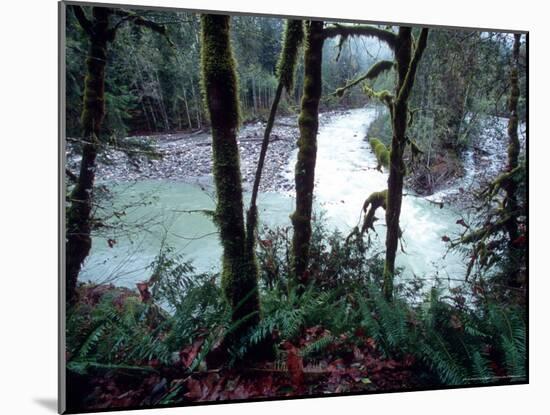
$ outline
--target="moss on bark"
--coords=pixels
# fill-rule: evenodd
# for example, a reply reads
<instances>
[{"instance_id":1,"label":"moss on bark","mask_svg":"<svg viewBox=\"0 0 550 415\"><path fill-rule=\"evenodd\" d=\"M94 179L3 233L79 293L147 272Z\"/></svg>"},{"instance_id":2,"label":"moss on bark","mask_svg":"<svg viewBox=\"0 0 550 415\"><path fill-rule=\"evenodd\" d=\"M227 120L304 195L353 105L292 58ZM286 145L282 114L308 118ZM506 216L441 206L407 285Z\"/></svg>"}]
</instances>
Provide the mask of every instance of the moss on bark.
<instances>
[{"instance_id":1,"label":"moss on bark","mask_svg":"<svg viewBox=\"0 0 550 415\"><path fill-rule=\"evenodd\" d=\"M239 109L236 70L230 39L230 19L228 15L201 15L201 62L203 94L210 115L212 130L213 171L217 197L215 220L220 232L220 238L223 249L222 268L222 287L226 298L232 309L232 321L237 327L225 341L228 346L235 345L251 326L256 325L260 318L260 307L257 278L258 270L253 251L247 251L243 211L242 189L237 140L237 132L239 121Z\"/></svg>"},{"instance_id":2,"label":"moss on bark","mask_svg":"<svg viewBox=\"0 0 550 415\"><path fill-rule=\"evenodd\" d=\"M361 234L366 233L370 229L374 230L374 222L378 219L374 216L377 209L381 207L386 210L387 204L387 190L383 191L377 192L372 193L365 201L363 206L364 218L363 225L361 230Z\"/></svg>"},{"instance_id":3,"label":"moss on bark","mask_svg":"<svg viewBox=\"0 0 550 415\"><path fill-rule=\"evenodd\" d=\"M284 87L290 93L294 82L295 68L298 56L299 49L303 40L303 22L300 20L288 20L285 26L285 30L283 36L283 46L277 67L279 81L275 96L271 106L269 117L265 129L253 186L249 210L247 211L246 229L247 249L251 255L254 255L255 245L257 221L258 216L256 203L264 164L269 144L270 137L278 107Z\"/></svg>"},{"instance_id":4,"label":"moss on bark","mask_svg":"<svg viewBox=\"0 0 550 415\"><path fill-rule=\"evenodd\" d=\"M302 20L288 20L286 23L283 38L283 46L277 66L277 72L279 79L288 93L292 92L294 81L295 69L298 57L298 52L304 37L304 25Z\"/></svg>"},{"instance_id":5,"label":"moss on bark","mask_svg":"<svg viewBox=\"0 0 550 415\"><path fill-rule=\"evenodd\" d=\"M93 7L93 21L87 20L80 7L76 13L85 31L89 34L90 44L86 65L87 69L83 100L83 110L81 116L82 131L85 143L82 150L82 159L78 178L70 197L70 206L67 212L66 255L66 285L67 301L70 306L77 301L77 293L76 289L78 277L82 264L88 255L92 245L91 236L92 189L94 184L99 135L105 112L104 94L105 84L105 69L107 54L107 44L111 37L109 26L110 9L102 7Z\"/></svg>"},{"instance_id":6,"label":"moss on bark","mask_svg":"<svg viewBox=\"0 0 550 415\"><path fill-rule=\"evenodd\" d=\"M385 297L390 301L393 296L393 282L395 271L395 262L400 234L399 218L401 210L403 186L406 170L403 160L403 154L408 141L406 136L408 112L408 101L419 61L426 46L428 29L422 29L414 54L412 54L412 31L410 27L400 27L397 37L395 55L398 78L396 88L395 99L390 108L393 134L391 143L386 216L387 231L386 236L386 257L384 271L384 285L383 289Z\"/></svg>"},{"instance_id":7,"label":"moss on bark","mask_svg":"<svg viewBox=\"0 0 550 415\"><path fill-rule=\"evenodd\" d=\"M311 223L314 183L314 178L317 148L318 116L319 103L322 91L322 66L323 32L323 21L307 21L306 26L306 44L304 60L304 85L299 122L300 136L298 142L298 153L295 171L296 199L296 210L291 216L294 231L292 243L292 266L293 272L298 282L304 285L307 283L307 271L311 234Z\"/></svg>"},{"instance_id":8,"label":"moss on bark","mask_svg":"<svg viewBox=\"0 0 550 415\"><path fill-rule=\"evenodd\" d=\"M379 139L375 138L370 138L369 142L374 153L377 159L378 164L377 169L381 170L382 167L387 168L389 167L390 152L387 148Z\"/></svg>"},{"instance_id":9,"label":"moss on bark","mask_svg":"<svg viewBox=\"0 0 550 415\"><path fill-rule=\"evenodd\" d=\"M507 172L512 172L518 168L518 162L520 150L520 143L518 135L519 118L518 115L518 104L520 92L519 85L519 57L521 38L521 34L514 34L514 41L510 77L510 93L508 103L509 116L508 127L509 144L508 145L508 161ZM517 217L519 213L518 208L517 192L518 188L517 182L513 178L505 182L504 188L506 192L506 201L505 205L510 217L506 227L509 235L510 245L519 237L518 228Z\"/></svg>"}]
</instances>

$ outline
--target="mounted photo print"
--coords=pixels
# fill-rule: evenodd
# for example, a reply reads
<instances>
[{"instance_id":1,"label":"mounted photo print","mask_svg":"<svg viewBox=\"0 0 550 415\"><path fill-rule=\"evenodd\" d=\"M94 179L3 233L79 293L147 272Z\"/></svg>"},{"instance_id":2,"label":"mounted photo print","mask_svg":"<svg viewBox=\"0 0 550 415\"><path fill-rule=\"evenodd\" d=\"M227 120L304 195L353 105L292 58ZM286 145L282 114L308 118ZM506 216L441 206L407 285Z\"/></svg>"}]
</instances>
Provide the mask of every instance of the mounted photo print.
<instances>
[{"instance_id":1,"label":"mounted photo print","mask_svg":"<svg viewBox=\"0 0 550 415\"><path fill-rule=\"evenodd\" d=\"M59 3L60 53L60 340L59 411L69 413L456 388L528 383L528 32L368 21L367 7L357 21L301 16L278 16L66 1Z\"/></svg>"}]
</instances>

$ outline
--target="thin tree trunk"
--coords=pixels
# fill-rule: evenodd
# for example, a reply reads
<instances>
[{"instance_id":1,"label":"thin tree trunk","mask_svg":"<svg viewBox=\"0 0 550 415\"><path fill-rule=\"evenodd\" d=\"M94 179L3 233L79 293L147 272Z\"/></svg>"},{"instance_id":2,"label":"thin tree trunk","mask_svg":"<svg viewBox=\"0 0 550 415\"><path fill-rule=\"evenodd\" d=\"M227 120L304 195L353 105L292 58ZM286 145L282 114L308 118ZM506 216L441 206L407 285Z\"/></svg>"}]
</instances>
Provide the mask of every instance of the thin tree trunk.
<instances>
[{"instance_id":1,"label":"thin tree trunk","mask_svg":"<svg viewBox=\"0 0 550 415\"><path fill-rule=\"evenodd\" d=\"M277 110L284 86L280 81L272 104L262 143L254 181L249 209L247 213L247 241L249 245L248 249L254 251L254 245L255 237L254 233L257 225L257 207L256 203L260 185L262 172L269 143L270 136L274 122Z\"/></svg>"},{"instance_id":2,"label":"thin tree trunk","mask_svg":"<svg viewBox=\"0 0 550 415\"><path fill-rule=\"evenodd\" d=\"M191 94L192 99L195 104L195 117L198 129L202 128L201 111L201 104L199 99L197 98L194 85L193 80L194 79L190 78Z\"/></svg>"},{"instance_id":3,"label":"thin tree trunk","mask_svg":"<svg viewBox=\"0 0 550 415\"><path fill-rule=\"evenodd\" d=\"M257 208L256 203L260 185L262 173L268 148L271 133L274 123L279 103L282 95L283 89L290 93L294 82L295 68L299 49L303 39L303 22L300 20L290 20L286 22L283 38L283 47L277 65L277 72L279 81L271 107L269 116L264 133L260 154L255 177L249 209L247 213L247 248L252 256L255 248L255 233L257 225Z\"/></svg>"},{"instance_id":4,"label":"thin tree trunk","mask_svg":"<svg viewBox=\"0 0 550 415\"><path fill-rule=\"evenodd\" d=\"M183 97L186 113L188 124L188 128L191 129L192 129L192 123L187 100L185 89L183 89Z\"/></svg>"},{"instance_id":5,"label":"thin tree trunk","mask_svg":"<svg viewBox=\"0 0 550 415\"><path fill-rule=\"evenodd\" d=\"M306 46L304 58L304 85L299 122L300 136L298 142L298 153L295 171L296 201L296 208L291 218L294 230L292 245L292 271L300 284L305 285L308 279L306 271L308 265L311 235L311 226L315 168L317 148L318 114L319 103L322 91L322 71L323 21L309 21L307 25L306 40Z\"/></svg>"},{"instance_id":6,"label":"thin tree trunk","mask_svg":"<svg viewBox=\"0 0 550 415\"><path fill-rule=\"evenodd\" d=\"M391 108L391 117L393 134L392 139L390 157L390 169L388 181L388 191L386 215L387 232L386 237L386 253L383 290L386 298L391 301L393 294L393 282L395 271L395 262L400 232L399 221L402 203L402 195L404 178L406 170L403 160L403 155L407 141L406 135L408 112L408 100L414 80L418 63L426 46L427 34L427 29L422 30L413 58L411 58L412 50L412 36L410 27L400 27L397 38L397 44L395 54L396 58L398 79L397 83L395 100Z\"/></svg>"}]
</instances>

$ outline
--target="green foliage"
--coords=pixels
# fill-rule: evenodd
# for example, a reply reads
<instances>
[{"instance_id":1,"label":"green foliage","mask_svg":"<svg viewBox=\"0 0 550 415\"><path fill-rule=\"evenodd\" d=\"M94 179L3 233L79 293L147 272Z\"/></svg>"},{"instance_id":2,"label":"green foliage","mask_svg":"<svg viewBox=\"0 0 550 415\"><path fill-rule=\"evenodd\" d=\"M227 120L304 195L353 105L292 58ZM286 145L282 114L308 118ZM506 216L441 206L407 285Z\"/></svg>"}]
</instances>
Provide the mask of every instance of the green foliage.
<instances>
[{"instance_id":1,"label":"green foliage","mask_svg":"<svg viewBox=\"0 0 550 415\"><path fill-rule=\"evenodd\" d=\"M492 300L479 308L469 309L454 307L448 302L452 297L443 297L439 289L433 288L419 306L413 308L402 298L395 298L392 302L388 302L378 288L370 286L368 297L359 299L362 325L369 336L376 340L386 355L397 357L411 354L428 367L440 382L450 385L457 385L474 382L488 383L497 380L493 367L505 372L504 377L511 381L526 378L525 368L525 322L523 312L517 307L506 308L498 305Z\"/></svg>"},{"instance_id":2,"label":"green foliage","mask_svg":"<svg viewBox=\"0 0 550 415\"><path fill-rule=\"evenodd\" d=\"M164 312L155 305L142 303L137 296L114 289L103 295L98 303L92 308L81 303L67 318L67 349L69 354L68 367L78 372L88 368L107 368L111 365L135 366L156 359L164 363L170 362L170 352L164 343L159 341L159 337L166 328ZM156 322L156 327L151 329L151 322Z\"/></svg>"},{"instance_id":3,"label":"green foliage","mask_svg":"<svg viewBox=\"0 0 550 415\"><path fill-rule=\"evenodd\" d=\"M294 286L287 273L290 268L287 253L290 241L284 230L264 230L258 246L271 249L259 257L260 269L265 270L268 261L278 261L278 270L272 280L264 280L262 292L262 317L258 325L248 329L225 363L229 366L265 340L273 340L277 346L287 341L299 345L309 329L318 327L321 334L299 349L300 356L313 362L338 348L342 337L353 343L364 342L365 336L372 339L377 351L383 358L401 361L412 355L416 361L412 369L422 383L454 385L477 383L493 383L498 380L519 381L526 377L526 334L525 313L521 306L498 303L494 297L469 290L469 286L453 289L437 284L430 288L423 285L421 279L398 286L393 301L387 301L382 291L383 260L366 255L365 247L345 240L340 234L328 232L321 221L315 221L312 242L312 272L321 284L309 284L303 291ZM246 323L247 315L238 321L231 322L231 311L224 300L218 275L196 274L191 264L166 245L152 263L149 285L151 300L145 302L137 294L124 289L107 288L94 305L89 301L98 297L93 287L81 287L85 301L77 306L69 316L67 323L69 370L81 374L106 371L137 373L155 371L148 363L156 360L165 365L173 365L173 355L188 349L199 341L194 359L187 370L192 371L204 366L205 357L227 335ZM284 356L280 345L277 349L279 360Z\"/></svg>"}]
</instances>

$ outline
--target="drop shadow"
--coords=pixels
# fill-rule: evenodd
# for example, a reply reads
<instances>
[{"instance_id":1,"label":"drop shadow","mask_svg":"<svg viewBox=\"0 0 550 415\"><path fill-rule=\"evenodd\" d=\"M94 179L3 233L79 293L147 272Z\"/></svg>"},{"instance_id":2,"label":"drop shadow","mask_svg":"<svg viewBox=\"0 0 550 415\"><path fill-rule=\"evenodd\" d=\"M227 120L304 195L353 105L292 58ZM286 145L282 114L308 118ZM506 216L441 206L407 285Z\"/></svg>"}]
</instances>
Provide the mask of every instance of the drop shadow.
<instances>
[{"instance_id":1,"label":"drop shadow","mask_svg":"<svg viewBox=\"0 0 550 415\"><path fill-rule=\"evenodd\" d=\"M57 405L57 399L51 398L36 398L35 397L34 402L43 407L51 411L52 412L57 413L58 408Z\"/></svg>"}]
</instances>

